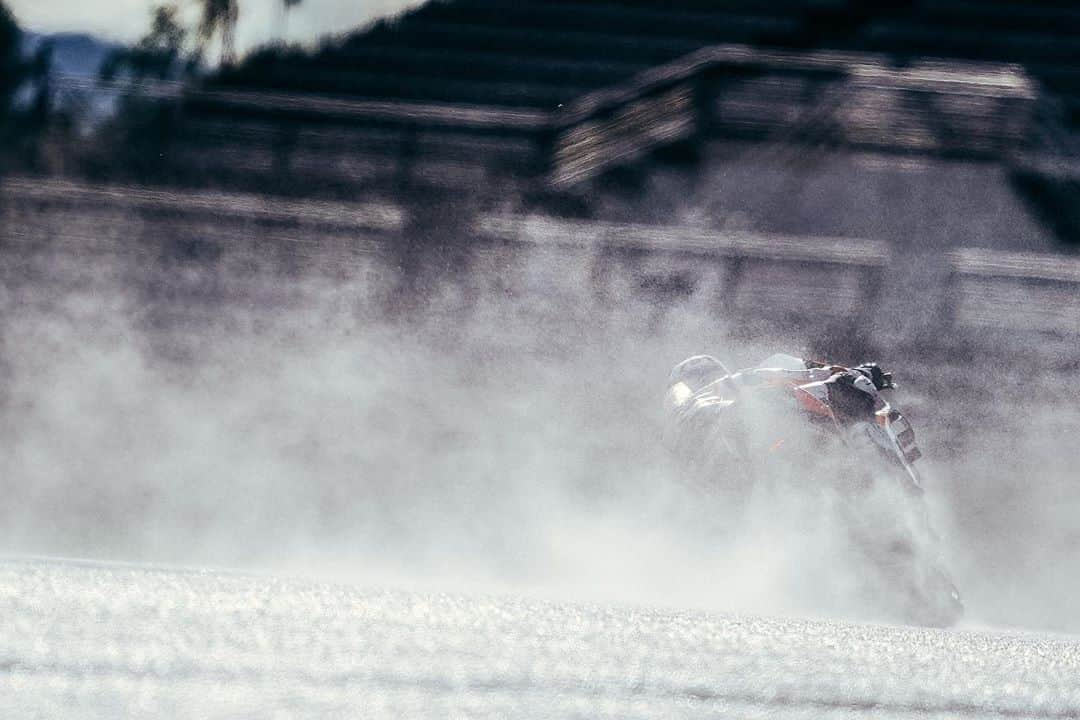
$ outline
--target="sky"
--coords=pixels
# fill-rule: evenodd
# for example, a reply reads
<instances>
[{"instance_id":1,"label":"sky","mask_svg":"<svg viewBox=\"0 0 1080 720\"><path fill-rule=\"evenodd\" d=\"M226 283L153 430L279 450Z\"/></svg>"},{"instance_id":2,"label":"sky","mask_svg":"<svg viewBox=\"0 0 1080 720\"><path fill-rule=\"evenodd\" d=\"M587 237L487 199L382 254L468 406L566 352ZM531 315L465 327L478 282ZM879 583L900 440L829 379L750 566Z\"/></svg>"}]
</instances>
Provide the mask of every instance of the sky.
<instances>
[{"instance_id":1,"label":"sky","mask_svg":"<svg viewBox=\"0 0 1080 720\"><path fill-rule=\"evenodd\" d=\"M281 0L239 0L240 14L237 29L237 47L242 51L285 34L290 41L311 41L325 35L342 33L381 17L392 15L421 4L424 0L304 0L285 17ZM159 0L98 0L94 3L83 0L5 0L22 28L37 32L74 32L87 33L111 40L126 42L135 41L147 31L153 7L163 3ZM198 0L180 0L180 4L195 16Z\"/></svg>"}]
</instances>

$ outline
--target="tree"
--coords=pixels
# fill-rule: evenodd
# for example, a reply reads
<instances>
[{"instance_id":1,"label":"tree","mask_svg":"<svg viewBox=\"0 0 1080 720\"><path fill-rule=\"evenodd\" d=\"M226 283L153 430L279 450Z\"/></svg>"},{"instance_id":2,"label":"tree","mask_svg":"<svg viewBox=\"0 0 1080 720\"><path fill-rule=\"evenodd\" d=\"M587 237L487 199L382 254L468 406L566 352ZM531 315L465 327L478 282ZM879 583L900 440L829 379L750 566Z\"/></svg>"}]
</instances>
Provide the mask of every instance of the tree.
<instances>
[{"instance_id":1,"label":"tree","mask_svg":"<svg viewBox=\"0 0 1080 720\"><path fill-rule=\"evenodd\" d=\"M117 50L107 58L100 71L103 80L111 81L125 75L135 80L171 80L192 72L197 64L196 59L187 55L185 51L187 32L178 22L176 5L162 5L154 8L150 31L133 47Z\"/></svg>"},{"instance_id":2,"label":"tree","mask_svg":"<svg viewBox=\"0 0 1080 720\"><path fill-rule=\"evenodd\" d=\"M50 76L52 45L49 41L40 42L32 57L27 58L22 43L23 35L10 11L0 0L0 155L0 163L6 164L13 161L24 166L34 166L37 162L41 143L52 119Z\"/></svg>"},{"instance_id":3,"label":"tree","mask_svg":"<svg viewBox=\"0 0 1080 720\"><path fill-rule=\"evenodd\" d=\"M149 182L165 178L169 172L168 155L175 131L177 99L169 90L168 81L187 80L198 70L198 56L190 52L189 32L178 20L178 9L173 3L154 7L149 32L132 47L118 50L107 59L101 70L101 79L107 81L118 81L121 92L114 116L99 129L94 153L87 157L91 173L114 174Z\"/></svg>"},{"instance_id":4,"label":"tree","mask_svg":"<svg viewBox=\"0 0 1080 720\"><path fill-rule=\"evenodd\" d=\"M220 36L221 48L220 61L222 65L231 65L235 59L235 44L234 40L235 28L239 12L237 0L202 0L203 10L198 32L201 43L200 50L204 50L215 36Z\"/></svg>"},{"instance_id":5,"label":"tree","mask_svg":"<svg viewBox=\"0 0 1080 720\"><path fill-rule=\"evenodd\" d=\"M199 28L199 34L203 51L216 35L220 35L221 41L220 61L222 65L232 65L235 60L235 29L239 13L238 0L201 0L203 8L202 17ZM300 4L302 0L282 0L284 11L283 23L291 9Z\"/></svg>"},{"instance_id":6,"label":"tree","mask_svg":"<svg viewBox=\"0 0 1080 720\"><path fill-rule=\"evenodd\" d=\"M22 34L11 13L1 0L0 1L0 132L9 131L13 119L15 94L25 80L28 70L21 48Z\"/></svg>"}]
</instances>

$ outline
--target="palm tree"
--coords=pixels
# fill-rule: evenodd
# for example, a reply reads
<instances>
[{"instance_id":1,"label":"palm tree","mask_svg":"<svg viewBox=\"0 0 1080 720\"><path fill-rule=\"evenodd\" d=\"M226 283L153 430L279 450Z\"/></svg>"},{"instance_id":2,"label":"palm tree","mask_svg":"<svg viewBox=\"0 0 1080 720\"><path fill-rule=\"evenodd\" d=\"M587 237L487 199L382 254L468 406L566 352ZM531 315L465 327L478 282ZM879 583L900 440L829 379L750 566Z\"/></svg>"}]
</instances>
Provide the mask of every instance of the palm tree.
<instances>
[{"instance_id":1,"label":"palm tree","mask_svg":"<svg viewBox=\"0 0 1080 720\"><path fill-rule=\"evenodd\" d=\"M239 10L237 0L202 0L203 13L199 28L199 33L202 49L219 33L221 38L221 46L220 61L222 65L231 65L235 58L235 46L234 42L235 30Z\"/></svg>"}]
</instances>

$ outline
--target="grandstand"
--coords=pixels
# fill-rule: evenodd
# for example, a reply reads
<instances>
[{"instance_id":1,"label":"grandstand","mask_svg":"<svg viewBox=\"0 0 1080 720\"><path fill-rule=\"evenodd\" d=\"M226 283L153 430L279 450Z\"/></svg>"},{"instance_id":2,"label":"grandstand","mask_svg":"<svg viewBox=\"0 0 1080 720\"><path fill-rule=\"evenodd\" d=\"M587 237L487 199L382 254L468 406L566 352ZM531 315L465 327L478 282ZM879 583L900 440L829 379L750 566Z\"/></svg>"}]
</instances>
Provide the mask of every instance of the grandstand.
<instances>
[{"instance_id":1,"label":"grandstand","mask_svg":"<svg viewBox=\"0 0 1080 720\"><path fill-rule=\"evenodd\" d=\"M912 0L866 3L843 0L677 0L660 6L644 0L526 0L511 5L493 0L437 0L390 21L327 43L314 54L267 49L216 75L201 91L189 93L174 156L180 177L206 178L239 189L258 189L267 178L294 178L278 185L351 197L373 193L392 196L467 188L480 203L503 202L512 194L527 206L612 219L649 220L632 211L649 192L651 218L670 223L686 211L655 191L661 174L669 192L725 216L736 213L761 229L810 234L862 233L879 220L810 222L822 213L809 207L778 218L775 207L753 208L728 187L719 206L715 196L725 177L747 175L747 168L787 162L745 178L747 186L763 186L780 174L779 186L814 187L851 211L868 201L850 194L865 179L863 150L933 160L929 181L948 189L973 161L997 178L979 192L988 200L955 197L949 203L995 219L1018 246L1052 247L1054 237L1074 243L1080 235L1075 150L1080 129L1080 11L1065 2ZM823 174L806 171L808 159L830 166Z\"/></svg>"},{"instance_id":2,"label":"grandstand","mask_svg":"<svg viewBox=\"0 0 1080 720\"><path fill-rule=\"evenodd\" d=\"M490 0L434 1L396 20L350 36L307 58L291 57L289 63L279 63L271 52L258 55L218 80L223 85L340 93L353 97L433 101L551 109L589 91L621 81L649 67L664 63L709 45L734 43L770 48L847 50L888 54L899 63L927 57L1018 63L1066 101L1073 125L1080 119L1080 9L1068 2L1047 0L1020 4L1004 0L916 0L867 3L844 0L780 0L776 2L678 0L660 5L642 0L527 0L511 4Z\"/></svg>"}]
</instances>

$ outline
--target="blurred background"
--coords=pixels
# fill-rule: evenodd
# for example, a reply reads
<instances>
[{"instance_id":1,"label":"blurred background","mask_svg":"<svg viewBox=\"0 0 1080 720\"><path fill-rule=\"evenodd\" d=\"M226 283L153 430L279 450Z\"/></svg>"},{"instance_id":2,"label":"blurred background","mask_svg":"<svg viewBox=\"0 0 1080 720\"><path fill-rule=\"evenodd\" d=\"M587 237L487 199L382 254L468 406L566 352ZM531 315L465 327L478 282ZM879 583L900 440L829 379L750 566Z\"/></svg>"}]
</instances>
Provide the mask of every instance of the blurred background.
<instances>
[{"instance_id":1,"label":"blurred background","mask_svg":"<svg viewBox=\"0 0 1080 720\"><path fill-rule=\"evenodd\" d=\"M770 560L766 547L741 547L738 559L712 543L701 503L682 496L658 441L666 371L685 356L705 351L746 366L778 350L847 364L874 358L898 376L896 403L913 420L926 456L929 496L973 621L1078 632L1074 600L1080 559L1080 407L1074 379L1080 369L1080 10L1064 0L772 0L559 0L461 0L354 4L327 0L38 3L9 0L0 23L0 552L300 568L427 582L559 587L576 594L687 605L763 607L760 596L740 592ZM764 607L797 611L799 603L774 591Z\"/></svg>"}]
</instances>

